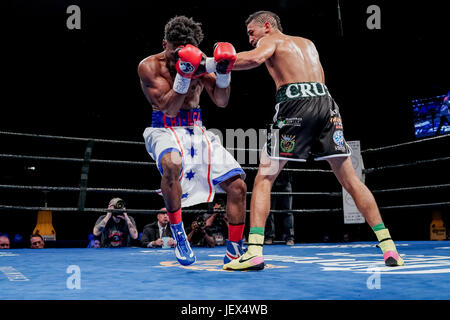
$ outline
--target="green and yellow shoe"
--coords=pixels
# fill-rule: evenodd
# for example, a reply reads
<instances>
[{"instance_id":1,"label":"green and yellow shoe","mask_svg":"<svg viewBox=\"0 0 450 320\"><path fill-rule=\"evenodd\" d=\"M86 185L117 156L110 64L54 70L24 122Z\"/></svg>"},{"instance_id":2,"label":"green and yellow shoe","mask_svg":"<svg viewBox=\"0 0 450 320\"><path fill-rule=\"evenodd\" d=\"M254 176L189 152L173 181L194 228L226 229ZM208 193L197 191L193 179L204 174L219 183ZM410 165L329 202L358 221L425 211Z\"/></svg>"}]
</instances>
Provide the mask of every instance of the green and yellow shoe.
<instances>
[{"instance_id":1,"label":"green and yellow shoe","mask_svg":"<svg viewBox=\"0 0 450 320\"><path fill-rule=\"evenodd\" d=\"M264 262L264 258L262 254L262 249L264 240L264 236L257 234L249 234L249 238L248 249L240 258L235 259L230 262L223 265L223 270L234 270L238 271L255 270L263 270L265 265Z\"/></svg>"}]
</instances>

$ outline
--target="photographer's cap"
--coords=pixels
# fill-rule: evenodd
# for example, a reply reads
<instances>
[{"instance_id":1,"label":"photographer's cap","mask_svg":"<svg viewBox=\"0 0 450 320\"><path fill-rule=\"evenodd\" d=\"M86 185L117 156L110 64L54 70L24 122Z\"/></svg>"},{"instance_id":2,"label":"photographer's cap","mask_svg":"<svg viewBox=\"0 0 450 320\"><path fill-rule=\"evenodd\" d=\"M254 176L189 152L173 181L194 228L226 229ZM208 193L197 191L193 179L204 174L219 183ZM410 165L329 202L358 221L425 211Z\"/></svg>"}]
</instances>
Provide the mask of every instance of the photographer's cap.
<instances>
[{"instance_id":1,"label":"photographer's cap","mask_svg":"<svg viewBox=\"0 0 450 320\"><path fill-rule=\"evenodd\" d=\"M112 199L111 199L108 205L108 207L110 206L114 206L118 203L116 202L122 201L123 203L123 199L117 197Z\"/></svg>"}]
</instances>

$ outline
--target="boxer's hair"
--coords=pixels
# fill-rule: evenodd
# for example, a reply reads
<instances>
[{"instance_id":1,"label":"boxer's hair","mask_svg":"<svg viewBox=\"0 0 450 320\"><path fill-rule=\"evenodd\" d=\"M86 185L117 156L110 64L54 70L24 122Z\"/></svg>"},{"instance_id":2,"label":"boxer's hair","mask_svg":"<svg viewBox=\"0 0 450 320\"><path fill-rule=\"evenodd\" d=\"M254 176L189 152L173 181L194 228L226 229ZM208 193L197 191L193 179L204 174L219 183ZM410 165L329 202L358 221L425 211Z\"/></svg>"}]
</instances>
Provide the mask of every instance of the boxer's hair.
<instances>
[{"instance_id":1,"label":"boxer's hair","mask_svg":"<svg viewBox=\"0 0 450 320\"><path fill-rule=\"evenodd\" d=\"M272 12L268 11L259 11L250 15L245 22L247 27L252 21L254 21L260 24L264 24L264 23L268 22L271 26L277 28L281 33L283 30L281 24L281 22L279 16Z\"/></svg>"},{"instance_id":2,"label":"boxer's hair","mask_svg":"<svg viewBox=\"0 0 450 320\"><path fill-rule=\"evenodd\" d=\"M172 44L176 47L182 45L191 44L195 46L199 46L202 41L204 37L203 32L201 27L201 23L195 21L191 18L184 16L175 16L169 20L165 26L164 39Z\"/></svg>"}]
</instances>

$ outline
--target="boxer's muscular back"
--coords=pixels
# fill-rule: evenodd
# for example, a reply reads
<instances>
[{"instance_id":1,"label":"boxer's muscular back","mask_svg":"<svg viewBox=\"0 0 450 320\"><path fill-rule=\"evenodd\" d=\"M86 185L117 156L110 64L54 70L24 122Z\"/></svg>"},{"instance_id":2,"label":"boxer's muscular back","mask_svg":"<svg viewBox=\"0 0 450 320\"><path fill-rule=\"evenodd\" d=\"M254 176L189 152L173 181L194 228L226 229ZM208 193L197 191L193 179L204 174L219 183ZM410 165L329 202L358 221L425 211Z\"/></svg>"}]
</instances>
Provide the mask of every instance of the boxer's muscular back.
<instances>
[{"instance_id":1,"label":"boxer's muscular back","mask_svg":"<svg viewBox=\"0 0 450 320\"><path fill-rule=\"evenodd\" d=\"M285 34L270 35L276 44L276 48L273 54L265 63L271 76L274 79L277 89L284 84L299 82L318 82L323 83L325 82L323 70L319 59L319 55L315 46L310 40L304 38L285 35Z\"/></svg>"}]
</instances>

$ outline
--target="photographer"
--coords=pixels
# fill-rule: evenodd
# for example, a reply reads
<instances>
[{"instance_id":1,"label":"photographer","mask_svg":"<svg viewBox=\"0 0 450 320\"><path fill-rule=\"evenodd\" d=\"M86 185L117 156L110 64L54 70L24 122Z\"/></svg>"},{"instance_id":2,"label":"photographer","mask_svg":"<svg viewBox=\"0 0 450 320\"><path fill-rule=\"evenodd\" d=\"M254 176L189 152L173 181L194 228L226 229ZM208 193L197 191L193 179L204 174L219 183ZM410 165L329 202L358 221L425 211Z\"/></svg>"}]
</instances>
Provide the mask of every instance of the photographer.
<instances>
[{"instance_id":1,"label":"photographer","mask_svg":"<svg viewBox=\"0 0 450 320\"><path fill-rule=\"evenodd\" d=\"M197 216L195 220L192 222L191 227L187 229L188 237L188 241L194 246L203 246L214 247L217 245L225 245L225 240L228 232L227 221L222 203L218 202L214 204L214 213L210 214L204 214Z\"/></svg>"},{"instance_id":2,"label":"photographer","mask_svg":"<svg viewBox=\"0 0 450 320\"><path fill-rule=\"evenodd\" d=\"M205 219L205 215L201 215L197 216L189 228L189 226L186 231L188 233L187 238L189 242L190 242L192 246L207 246L212 248L215 247L215 241L210 233L208 227L213 223L210 216L209 219Z\"/></svg>"},{"instance_id":3,"label":"photographer","mask_svg":"<svg viewBox=\"0 0 450 320\"><path fill-rule=\"evenodd\" d=\"M101 247L127 247L130 245L131 239L138 239L138 234L135 221L132 217L128 216L126 212L115 212L107 211L107 214L99 217L94 227L93 232L94 236L101 236ZM109 202L108 209L124 210L126 209L125 202L119 198L114 198Z\"/></svg>"}]
</instances>

